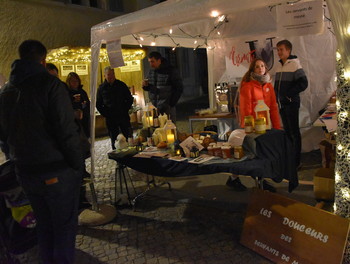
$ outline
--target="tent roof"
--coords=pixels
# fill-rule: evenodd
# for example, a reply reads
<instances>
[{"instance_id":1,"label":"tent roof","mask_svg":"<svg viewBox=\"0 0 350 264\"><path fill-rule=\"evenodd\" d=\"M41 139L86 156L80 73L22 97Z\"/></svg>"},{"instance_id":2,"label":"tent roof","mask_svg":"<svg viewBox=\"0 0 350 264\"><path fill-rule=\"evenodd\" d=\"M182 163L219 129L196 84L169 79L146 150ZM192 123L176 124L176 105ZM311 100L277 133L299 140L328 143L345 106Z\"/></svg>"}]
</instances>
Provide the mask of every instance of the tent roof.
<instances>
[{"instance_id":1,"label":"tent roof","mask_svg":"<svg viewBox=\"0 0 350 264\"><path fill-rule=\"evenodd\" d=\"M121 39L123 44L139 44L134 34L145 34L145 40L144 45L149 45L156 37L157 46L175 46L179 44L184 47L193 47L194 39L198 39L202 45L205 40L226 37L232 37L250 34L251 35L262 34L275 31L276 27L274 8L270 10L269 6L273 6L281 3L281 0L200 0L169 0L159 4L128 14L114 18L91 28L91 45L105 43ZM222 23L220 30L222 30L220 37L217 33L218 17L212 17L211 12L215 10L218 14L227 16L228 23ZM173 28L173 33L170 37L169 28Z\"/></svg>"}]
</instances>

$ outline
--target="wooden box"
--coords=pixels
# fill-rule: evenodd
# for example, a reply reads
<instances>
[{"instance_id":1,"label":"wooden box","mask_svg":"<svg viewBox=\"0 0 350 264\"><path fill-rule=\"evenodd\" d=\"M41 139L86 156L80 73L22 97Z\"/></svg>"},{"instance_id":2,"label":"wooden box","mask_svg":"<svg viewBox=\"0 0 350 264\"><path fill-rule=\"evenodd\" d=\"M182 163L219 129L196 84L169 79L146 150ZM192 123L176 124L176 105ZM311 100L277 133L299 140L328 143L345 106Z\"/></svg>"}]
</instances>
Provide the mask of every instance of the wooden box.
<instances>
[{"instance_id":1,"label":"wooden box","mask_svg":"<svg viewBox=\"0 0 350 264\"><path fill-rule=\"evenodd\" d=\"M322 200L333 201L334 199L335 192L334 187L335 189L334 169L332 168L321 168L316 171L316 172L314 176L314 194L316 199Z\"/></svg>"}]
</instances>

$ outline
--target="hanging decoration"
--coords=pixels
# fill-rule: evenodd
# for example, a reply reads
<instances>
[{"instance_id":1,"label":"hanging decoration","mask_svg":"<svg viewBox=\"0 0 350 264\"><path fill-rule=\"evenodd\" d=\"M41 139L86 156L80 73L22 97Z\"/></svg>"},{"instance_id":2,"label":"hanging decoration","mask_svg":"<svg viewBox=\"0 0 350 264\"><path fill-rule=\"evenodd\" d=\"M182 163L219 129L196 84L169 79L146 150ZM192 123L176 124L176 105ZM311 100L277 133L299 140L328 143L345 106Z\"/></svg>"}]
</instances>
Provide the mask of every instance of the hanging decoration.
<instances>
[{"instance_id":1,"label":"hanging decoration","mask_svg":"<svg viewBox=\"0 0 350 264\"><path fill-rule=\"evenodd\" d=\"M218 37L220 37L221 33L219 30L224 24L229 22L226 15L221 15L217 12L213 14L214 10L211 15L217 19L212 29L206 34L202 34L192 35L187 32L179 25L177 26L178 30L189 38L194 39L194 50L198 48L213 48L208 45L208 39L215 31ZM172 49L174 52L176 48L181 47L181 45L176 39L174 32L173 27L170 26L169 33L152 33L132 34L133 38L136 40L140 47L142 47L148 43L147 39L151 39L150 46L156 46L156 42L157 38L162 37L168 37L174 45Z\"/></svg>"},{"instance_id":2,"label":"hanging decoration","mask_svg":"<svg viewBox=\"0 0 350 264\"><path fill-rule=\"evenodd\" d=\"M47 56L47 61L53 63L73 64L78 63L91 62L91 48L87 48L83 47L78 48L62 47L63 48L54 49L49 52ZM146 52L142 49L122 49L122 54L124 61L130 61L141 60L146 57ZM108 57L106 49L102 48L100 52L99 62L109 62Z\"/></svg>"}]
</instances>

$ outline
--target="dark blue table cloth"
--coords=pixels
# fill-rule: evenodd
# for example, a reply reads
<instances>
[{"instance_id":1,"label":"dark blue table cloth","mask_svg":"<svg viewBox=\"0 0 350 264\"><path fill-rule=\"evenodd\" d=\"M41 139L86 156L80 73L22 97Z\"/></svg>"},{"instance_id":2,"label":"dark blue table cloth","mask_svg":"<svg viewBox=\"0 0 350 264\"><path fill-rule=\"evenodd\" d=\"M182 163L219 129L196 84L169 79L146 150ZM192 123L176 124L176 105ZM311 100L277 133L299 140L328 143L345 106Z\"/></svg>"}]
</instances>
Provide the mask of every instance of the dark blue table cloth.
<instances>
[{"instance_id":1,"label":"dark blue table cloth","mask_svg":"<svg viewBox=\"0 0 350 264\"><path fill-rule=\"evenodd\" d=\"M289 192L298 186L298 182L297 171L295 165L292 145L284 131L272 129L261 135L251 134L246 136L243 143L243 147L246 151L250 151L253 158L244 160L239 162L228 162L224 160L221 162L197 164L190 163L187 161L175 161L164 158L151 158L133 157L137 152L133 149L121 152L112 152L108 153L109 158L135 170L151 175L166 177L179 177L210 174L222 172L226 172L235 174L252 176L254 178L270 178L276 182L280 182L284 179L289 180ZM252 139L255 143L255 147L252 148L251 143Z\"/></svg>"}]
</instances>

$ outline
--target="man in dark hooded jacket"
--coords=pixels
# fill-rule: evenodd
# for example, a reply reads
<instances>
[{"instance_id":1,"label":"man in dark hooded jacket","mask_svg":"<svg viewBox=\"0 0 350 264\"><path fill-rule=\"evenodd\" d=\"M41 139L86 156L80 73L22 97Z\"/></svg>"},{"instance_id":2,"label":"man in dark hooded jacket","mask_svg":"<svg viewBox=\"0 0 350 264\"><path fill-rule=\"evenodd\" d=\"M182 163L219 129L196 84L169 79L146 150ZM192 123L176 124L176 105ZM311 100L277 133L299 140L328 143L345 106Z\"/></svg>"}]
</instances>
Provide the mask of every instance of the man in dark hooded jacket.
<instances>
[{"instance_id":1,"label":"man in dark hooded jacket","mask_svg":"<svg viewBox=\"0 0 350 264\"><path fill-rule=\"evenodd\" d=\"M162 114L166 113L170 118L174 122L176 122L176 110L175 106L180 98L183 91L183 86L182 81L178 72L173 66L171 66L165 58L163 58L159 52L151 52L148 57L148 60L152 69L150 71L147 77L148 81L144 80L142 84L145 91L148 91L149 97L152 103L158 110Z\"/></svg>"},{"instance_id":2,"label":"man in dark hooded jacket","mask_svg":"<svg viewBox=\"0 0 350 264\"><path fill-rule=\"evenodd\" d=\"M77 125L74 120L74 114L70 99L62 82L57 78L49 74L45 68L46 49L43 44L35 40L26 40L19 47L20 59L13 62L9 81L0 91L0 140L9 147L9 157L15 162L17 176L30 202L37 220L37 234L42 263L74 263L75 240L78 216L78 200L83 164Z\"/></svg>"}]
</instances>

